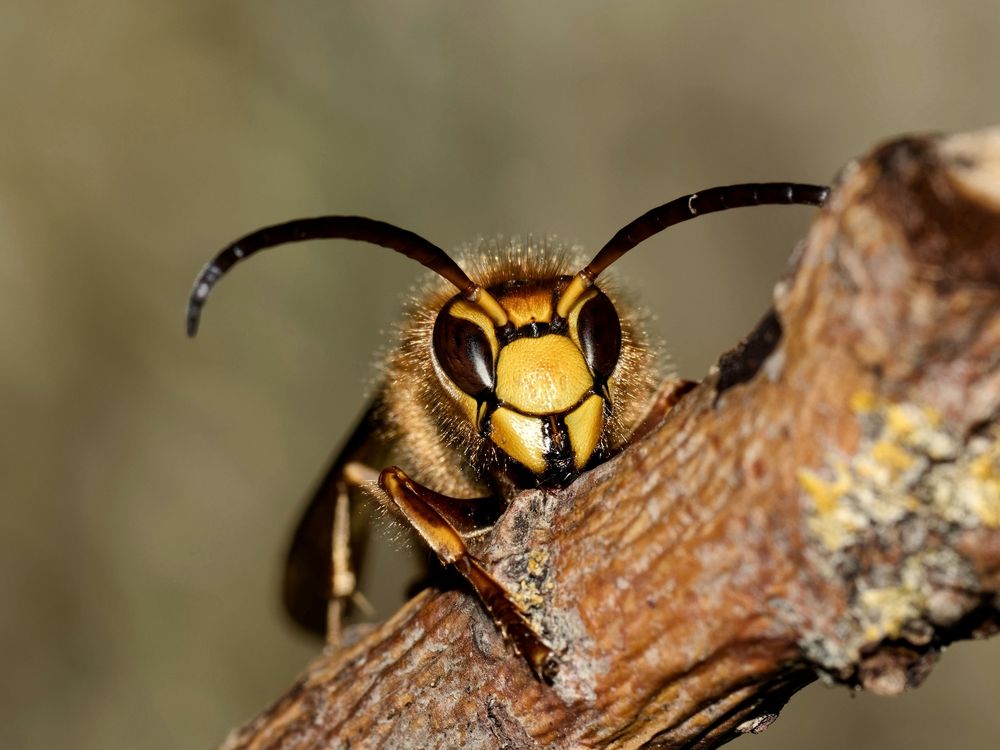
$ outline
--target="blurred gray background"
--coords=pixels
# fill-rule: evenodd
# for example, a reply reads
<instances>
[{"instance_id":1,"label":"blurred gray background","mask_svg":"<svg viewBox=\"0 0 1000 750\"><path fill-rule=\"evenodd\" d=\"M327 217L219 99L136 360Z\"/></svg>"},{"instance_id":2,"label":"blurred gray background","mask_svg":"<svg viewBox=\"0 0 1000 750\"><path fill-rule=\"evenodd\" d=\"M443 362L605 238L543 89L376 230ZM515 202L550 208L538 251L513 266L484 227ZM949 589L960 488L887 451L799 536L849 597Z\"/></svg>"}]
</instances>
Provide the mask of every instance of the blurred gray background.
<instances>
[{"instance_id":1,"label":"blurred gray background","mask_svg":"<svg viewBox=\"0 0 1000 750\"><path fill-rule=\"evenodd\" d=\"M628 219L679 194L717 184L754 180L827 181L847 160L884 138L906 131L962 130L1000 123L1000 4L993 2L698 3L351 3L176 0L82 3L7 3L0 12L0 355L0 478L0 640L5 654L0 682L0 748L209 748L280 694L319 647L285 622L276 595L283 552L307 489L362 407L373 376L371 362L418 267L384 250L349 243L299 246L263 255L225 281L210 304L200 338L183 337L183 305L195 271L227 241L262 224L319 213L361 213L401 224L449 248L482 235L552 233L595 249ZM758 319L811 210L770 208L711 217L652 240L620 264L619 273L651 311L682 375L696 379ZM1000 647L1000 642L955 645L920 691L892 700L814 686L796 697L769 732L737 743L746 748L994 748L1000 746Z\"/></svg>"}]
</instances>

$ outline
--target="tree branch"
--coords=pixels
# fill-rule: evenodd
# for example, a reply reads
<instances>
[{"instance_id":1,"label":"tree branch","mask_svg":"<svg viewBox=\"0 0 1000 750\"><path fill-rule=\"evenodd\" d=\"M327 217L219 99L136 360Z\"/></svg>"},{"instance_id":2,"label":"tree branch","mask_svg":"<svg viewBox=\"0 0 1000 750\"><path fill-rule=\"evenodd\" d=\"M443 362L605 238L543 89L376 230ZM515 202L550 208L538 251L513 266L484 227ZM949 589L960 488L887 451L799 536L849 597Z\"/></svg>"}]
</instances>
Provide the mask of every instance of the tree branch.
<instances>
[{"instance_id":1,"label":"tree branch","mask_svg":"<svg viewBox=\"0 0 1000 750\"><path fill-rule=\"evenodd\" d=\"M559 653L561 668L552 687L535 680L524 660L513 655L475 599L465 592L424 592L348 648L321 656L278 703L230 737L223 748L340 748L716 747L740 734L766 728L789 696L819 675L881 694L895 694L923 680L941 647L952 640L992 634L1000 619L1000 129L950 138L908 138L888 143L847 168L775 293L774 306L755 331L646 438L562 491L519 494L493 533L486 562L522 600Z\"/></svg>"}]
</instances>

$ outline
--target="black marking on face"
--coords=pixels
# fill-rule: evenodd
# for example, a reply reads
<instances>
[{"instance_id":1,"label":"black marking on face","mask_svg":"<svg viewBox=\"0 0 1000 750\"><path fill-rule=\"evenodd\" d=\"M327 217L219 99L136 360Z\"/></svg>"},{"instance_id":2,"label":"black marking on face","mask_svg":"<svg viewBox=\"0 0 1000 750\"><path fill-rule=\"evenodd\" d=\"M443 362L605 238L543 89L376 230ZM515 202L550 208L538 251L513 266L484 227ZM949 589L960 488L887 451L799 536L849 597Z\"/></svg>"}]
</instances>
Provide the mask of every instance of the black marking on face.
<instances>
[{"instance_id":1,"label":"black marking on face","mask_svg":"<svg viewBox=\"0 0 1000 750\"><path fill-rule=\"evenodd\" d=\"M527 338L539 338L550 333L550 323L533 321L519 328L515 331L514 339Z\"/></svg>"},{"instance_id":2,"label":"black marking on face","mask_svg":"<svg viewBox=\"0 0 1000 750\"><path fill-rule=\"evenodd\" d=\"M489 439L492 432L492 417L495 412L499 408L499 404L495 394L491 391L476 402L477 422L476 426L478 433L482 438Z\"/></svg>"},{"instance_id":3,"label":"black marking on face","mask_svg":"<svg viewBox=\"0 0 1000 750\"><path fill-rule=\"evenodd\" d=\"M514 340L517 336L517 332L512 323L508 321L504 326L496 328L495 331L499 344L501 348Z\"/></svg>"},{"instance_id":4,"label":"black marking on face","mask_svg":"<svg viewBox=\"0 0 1000 750\"><path fill-rule=\"evenodd\" d=\"M544 486L563 486L578 474L575 464L575 459L568 429L563 414L547 416L543 418L543 436L547 447L545 454L546 467L545 471L539 478L539 485Z\"/></svg>"}]
</instances>

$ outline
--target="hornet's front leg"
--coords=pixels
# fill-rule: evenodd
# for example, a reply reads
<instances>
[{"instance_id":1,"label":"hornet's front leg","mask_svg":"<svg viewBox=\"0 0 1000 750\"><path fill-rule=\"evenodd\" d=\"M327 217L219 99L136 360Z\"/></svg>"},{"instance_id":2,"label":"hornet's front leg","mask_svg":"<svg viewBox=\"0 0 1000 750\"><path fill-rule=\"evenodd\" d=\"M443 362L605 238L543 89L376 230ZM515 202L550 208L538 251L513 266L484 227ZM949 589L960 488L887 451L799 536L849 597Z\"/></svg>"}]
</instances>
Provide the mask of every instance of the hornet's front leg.
<instances>
[{"instance_id":1,"label":"hornet's front leg","mask_svg":"<svg viewBox=\"0 0 1000 750\"><path fill-rule=\"evenodd\" d=\"M496 521L503 509L497 498L460 499L442 495L417 483L398 467L389 467L381 472L379 484L408 522L424 540L444 564L451 565L468 580L499 629L508 638L516 651L525 657L537 677L551 683L558 668L558 663L551 648L543 642L523 610L508 590L487 571L479 560L470 553L465 540Z\"/></svg>"}]
</instances>

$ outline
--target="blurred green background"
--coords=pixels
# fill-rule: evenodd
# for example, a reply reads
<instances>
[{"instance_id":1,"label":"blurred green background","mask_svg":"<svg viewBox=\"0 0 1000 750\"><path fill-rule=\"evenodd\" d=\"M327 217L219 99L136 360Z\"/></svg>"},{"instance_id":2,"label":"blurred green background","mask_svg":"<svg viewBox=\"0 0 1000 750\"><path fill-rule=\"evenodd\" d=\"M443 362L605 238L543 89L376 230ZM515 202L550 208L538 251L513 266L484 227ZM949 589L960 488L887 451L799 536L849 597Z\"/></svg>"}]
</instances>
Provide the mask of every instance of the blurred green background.
<instances>
[{"instance_id":1,"label":"blurred green background","mask_svg":"<svg viewBox=\"0 0 1000 750\"><path fill-rule=\"evenodd\" d=\"M228 240L266 223L320 213L360 213L402 224L449 248L482 235L551 233L595 248L630 218L679 194L717 184L754 180L828 181L845 162L879 140L906 131L971 129L1000 122L1000 2L705 3L350 3L175 0L83 3L7 3L0 12L0 388L2 491L0 510L0 639L5 654L0 682L0 748L209 748L275 698L319 648L284 621L277 595L281 558L307 488L363 405L373 377L372 361L418 266L380 249L345 243L294 247L263 256L228 278L212 300L198 340L183 337L183 306L195 271ZM652 313L682 375L696 379L756 321L812 211L772 207L714 217L659 236L618 265L620 273ZM922 689L898 699L880 699L814 686L797 696L767 734L740 740L740 748L994 748L1000 746L1000 641L954 646Z\"/></svg>"}]
</instances>

